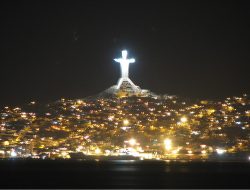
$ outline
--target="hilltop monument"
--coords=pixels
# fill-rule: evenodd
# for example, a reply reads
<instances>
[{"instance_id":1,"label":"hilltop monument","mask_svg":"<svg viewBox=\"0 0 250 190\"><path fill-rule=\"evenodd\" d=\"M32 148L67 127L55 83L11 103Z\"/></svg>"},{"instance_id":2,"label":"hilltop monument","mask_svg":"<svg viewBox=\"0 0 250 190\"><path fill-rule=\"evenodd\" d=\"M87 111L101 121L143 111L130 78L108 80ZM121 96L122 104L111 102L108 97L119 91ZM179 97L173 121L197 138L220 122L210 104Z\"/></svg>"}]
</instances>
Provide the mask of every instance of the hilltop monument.
<instances>
[{"instance_id":1,"label":"hilltop monument","mask_svg":"<svg viewBox=\"0 0 250 190\"><path fill-rule=\"evenodd\" d=\"M122 53L122 57L117 59L115 59L113 60L119 63L120 63L121 73L121 77L119 78L117 86L116 85L117 90L118 90L130 93L138 93L140 92L140 88L133 83L129 78L129 64L135 62L135 59L133 58L129 59L127 58L128 52L125 50L123 50Z\"/></svg>"},{"instance_id":2,"label":"hilltop monument","mask_svg":"<svg viewBox=\"0 0 250 190\"><path fill-rule=\"evenodd\" d=\"M117 83L117 85L112 86L106 90L102 93L99 95L107 94L116 95L120 97L129 96L146 96L150 94L151 94L148 90L142 89L139 86L135 85L129 77L129 66L131 63L135 63L135 59L133 58L128 58L128 51L126 50L122 50L122 54L121 58L118 58L114 59L115 62L120 63L121 73L121 75Z\"/></svg>"}]
</instances>

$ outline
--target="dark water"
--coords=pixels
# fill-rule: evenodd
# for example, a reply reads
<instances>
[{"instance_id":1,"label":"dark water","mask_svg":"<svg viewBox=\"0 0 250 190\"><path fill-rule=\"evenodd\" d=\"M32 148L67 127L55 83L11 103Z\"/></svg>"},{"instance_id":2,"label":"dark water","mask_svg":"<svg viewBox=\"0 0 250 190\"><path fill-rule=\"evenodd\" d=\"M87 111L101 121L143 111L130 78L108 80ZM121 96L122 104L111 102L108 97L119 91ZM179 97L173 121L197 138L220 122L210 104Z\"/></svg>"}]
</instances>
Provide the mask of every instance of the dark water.
<instances>
[{"instance_id":1,"label":"dark water","mask_svg":"<svg viewBox=\"0 0 250 190\"><path fill-rule=\"evenodd\" d=\"M55 161L13 160L2 160L0 163L0 188L249 188L250 174L250 162L241 163L223 162L218 163L210 162L174 162L150 161L85 161L61 160Z\"/></svg>"}]
</instances>

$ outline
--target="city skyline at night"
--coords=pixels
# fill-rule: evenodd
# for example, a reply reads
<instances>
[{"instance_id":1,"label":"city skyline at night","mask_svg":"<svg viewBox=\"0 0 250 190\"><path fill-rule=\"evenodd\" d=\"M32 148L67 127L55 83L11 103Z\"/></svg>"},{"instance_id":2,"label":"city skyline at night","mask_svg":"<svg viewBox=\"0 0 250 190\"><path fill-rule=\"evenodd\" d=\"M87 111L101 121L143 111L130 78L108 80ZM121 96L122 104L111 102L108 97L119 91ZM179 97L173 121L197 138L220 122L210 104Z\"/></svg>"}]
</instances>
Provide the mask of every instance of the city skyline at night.
<instances>
[{"instance_id":1,"label":"city skyline at night","mask_svg":"<svg viewBox=\"0 0 250 190\"><path fill-rule=\"evenodd\" d=\"M234 155L234 159L248 160L250 147L250 128L249 124L250 112L249 108L250 102L247 94L227 98L221 101L201 100L190 100L173 95L161 94L156 94L135 85L129 78L129 62L135 62L135 59L127 59L127 51L123 50L121 59L115 59L121 66L121 75L117 84L98 94L79 99L68 99L62 98L56 101L45 104L34 101L20 107L5 106L1 111L0 127L0 141L1 145L0 156L5 158L64 159L74 159L77 154L78 158L93 157L113 159L123 156L131 156L135 159L154 159L158 160L175 159L200 160L223 159L231 159L230 156Z\"/></svg>"}]
</instances>

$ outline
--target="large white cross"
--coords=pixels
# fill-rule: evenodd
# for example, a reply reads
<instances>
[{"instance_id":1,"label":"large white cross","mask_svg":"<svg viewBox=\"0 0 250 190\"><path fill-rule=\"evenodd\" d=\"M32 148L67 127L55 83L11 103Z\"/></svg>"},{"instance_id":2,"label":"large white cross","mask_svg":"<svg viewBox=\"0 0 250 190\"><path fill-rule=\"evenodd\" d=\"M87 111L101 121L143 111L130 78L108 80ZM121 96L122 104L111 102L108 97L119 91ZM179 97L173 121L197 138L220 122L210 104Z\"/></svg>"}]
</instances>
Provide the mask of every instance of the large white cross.
<instances>
[{"instance_id":1,"label":"large white cross","mask_svg":"<svg viewBox=\"0 0 250 190\"><path fill-rule=\"evenodd\" d=\"M121 71L121 78L128 78L129 76L129 65L130 63L134 63L135 61L135 59L134 58L128 59L127 60L127 56L128 52L125 50L123 50L122 53L122 58L115 59L113 60L119 63L120 63Z\"/></svg>"}]
</instances>

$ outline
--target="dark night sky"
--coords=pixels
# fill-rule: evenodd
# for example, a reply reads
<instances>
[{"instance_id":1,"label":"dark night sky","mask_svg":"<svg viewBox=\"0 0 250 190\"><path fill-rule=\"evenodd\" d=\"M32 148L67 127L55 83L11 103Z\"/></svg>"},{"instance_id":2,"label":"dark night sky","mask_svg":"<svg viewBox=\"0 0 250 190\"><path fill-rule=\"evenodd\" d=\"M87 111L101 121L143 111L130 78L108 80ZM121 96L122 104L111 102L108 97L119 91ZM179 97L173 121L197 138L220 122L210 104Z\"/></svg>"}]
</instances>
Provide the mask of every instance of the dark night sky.
<instances>
[{"instance_id":1,"label":"dark night sky","mask_svg":"<svg viewBox=\"0 0 250 190\"><path fill-rule=\"evenodd\" d=\"M177 1L123 1L70 1L5 1L0 3L1 25L0 46L1 50L0 63L1 96L0 105L21 104L31 100L38 100L44 102L54 101L62 97L71 98L80 98L98 93L116 83L120 74L119 64L114 62L113 58L120 56L120 51L125 47L129 52L129 56L136 58L136 63L130 65L130 76L133 82L143 88L147 88L157 93L175 94L186 97L215 99L250 92L249 62L250 58L249 50L250 40L250 9L246 1Z\"/></svg>"}]
</instances>

